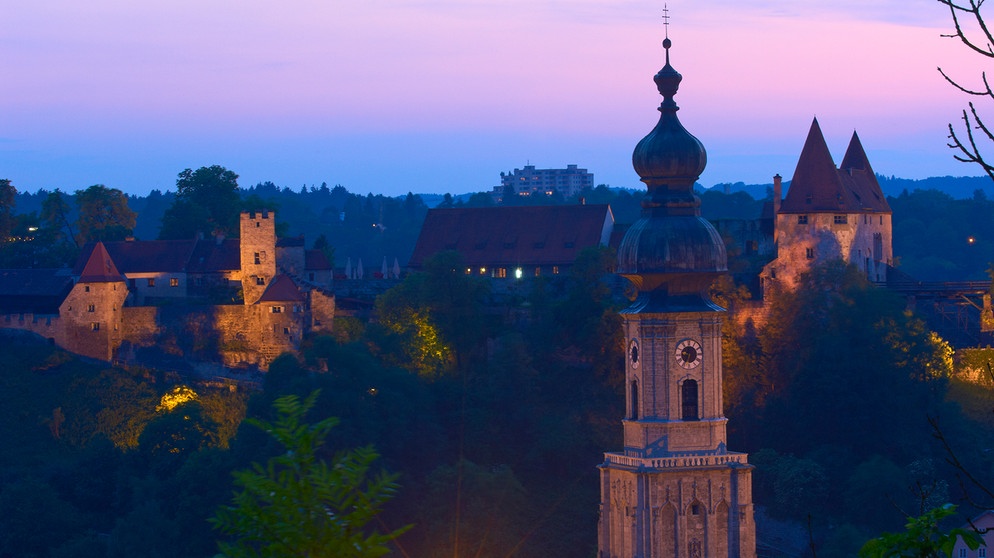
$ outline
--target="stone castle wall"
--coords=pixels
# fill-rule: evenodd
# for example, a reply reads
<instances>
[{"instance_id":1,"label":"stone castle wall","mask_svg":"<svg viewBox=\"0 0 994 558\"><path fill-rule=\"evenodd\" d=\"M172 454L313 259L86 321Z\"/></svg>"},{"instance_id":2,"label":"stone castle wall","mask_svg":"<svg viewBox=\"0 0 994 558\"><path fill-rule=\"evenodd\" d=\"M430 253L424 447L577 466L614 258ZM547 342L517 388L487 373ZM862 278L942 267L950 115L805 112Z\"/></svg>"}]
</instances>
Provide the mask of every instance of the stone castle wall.
<instances>
[{"instance_id":1,"label":"stone castle wall","mask_svg":"<svg viewBox=\"0 0 994 558\"><path fill-rule=\"evenodd\" d=\"M887 281L886 267L893 263L891 215L881 214L845 214L845 223L835 223L836 214L826 213L813 213L802 216L795 214L777 214L776 228L777 258L768 265L764 275L770 275L792 289L800 275L814 265L834 259L841 259L854 265L872 281ZM805 217L807 222L799 223L799 217Z\"/></svg>"}]
</instances>

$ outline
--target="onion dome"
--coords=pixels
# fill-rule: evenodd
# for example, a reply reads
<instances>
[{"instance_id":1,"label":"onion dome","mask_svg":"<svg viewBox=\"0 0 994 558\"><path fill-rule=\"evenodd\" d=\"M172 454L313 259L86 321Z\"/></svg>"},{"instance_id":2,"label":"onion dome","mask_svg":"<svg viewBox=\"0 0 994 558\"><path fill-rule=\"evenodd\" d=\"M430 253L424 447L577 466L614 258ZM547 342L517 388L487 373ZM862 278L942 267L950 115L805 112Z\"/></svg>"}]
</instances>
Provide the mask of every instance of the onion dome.
<instances>
[{"instance_id":1,"label":"onion dome","mask_svg":"<svg viewBox=\"0 0 994 558\"><path fill-rule=\"evenodd\" d=\"M666 53L666 64L654 77L657 89L664 99L659 108L661 115L657 124L637 145L633 153L633 167L640 178L649 188L651 193L658 187L687 189L688 194L706 166L706 152L700 141L686 130L680 122L676 114L679 108L673 99L682 80L682 75L671 66L669 58L670 39L666 38L663 43Z\"/></svg>"},{"instance_id":2,"label":"onion dome","mask_svg":"<svg viewBox=\"0 0 994 558\"><path fill-rule=\"evenodd\" d=\"M670 65L669 52L671 42L667 36L663 43L666 53L666 64L653 78L663 99L659 109L661 116L654 129L638 143L633 154L633 167L649 190L642 203L642 218L628 230L618 249L618 273L630 279L643 294L653 290L654 307L664 306L670 309L716 308L701 292L707 289L714 277L727 271L727 259L723 240L711 224L700 216L700 200L693 192L693 187L706 165L706 152L701 142L683 127L676 115L678 108L673 98L683 77ZM677 302L674 298L687 297L684 302Z\"/></svg>"}]
</instances>

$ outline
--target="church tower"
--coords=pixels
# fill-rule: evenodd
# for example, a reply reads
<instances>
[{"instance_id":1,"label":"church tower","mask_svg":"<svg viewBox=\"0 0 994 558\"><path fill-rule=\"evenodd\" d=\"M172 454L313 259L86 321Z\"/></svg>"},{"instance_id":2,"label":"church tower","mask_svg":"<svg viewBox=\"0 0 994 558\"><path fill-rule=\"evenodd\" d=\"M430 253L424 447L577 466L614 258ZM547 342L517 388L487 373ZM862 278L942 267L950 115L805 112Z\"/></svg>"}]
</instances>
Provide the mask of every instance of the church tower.
<instances>
[{"instance_id":1,"label":"church tower","mask_svg":"<svg viewBox=\"0 0 994 558\"><path fill-rule=\"evenodd\" d=\"M654 129L638 143L633 154L633 166L648 188L640 219L630 227L619 248L618 273L630 280L639 291L635 300L622 314L626 348L626 414L623 421L624 450L607 454L600 468L601 486L599 558L744 557L755 557L755 531L751 493L751 470L746 454L726 450L726 419L723 414L721 331L723 309L711 301L707 290L714 279L727 271L724 243L712 225L700 216L700 200L692 190L707 162L703 145L681 125L676 114L678 108L673 99L682 78L669 62L670 39L665 38L666 64L653 78L663 99L659 109L661 116Z\"/></svg>"}]
</instances>

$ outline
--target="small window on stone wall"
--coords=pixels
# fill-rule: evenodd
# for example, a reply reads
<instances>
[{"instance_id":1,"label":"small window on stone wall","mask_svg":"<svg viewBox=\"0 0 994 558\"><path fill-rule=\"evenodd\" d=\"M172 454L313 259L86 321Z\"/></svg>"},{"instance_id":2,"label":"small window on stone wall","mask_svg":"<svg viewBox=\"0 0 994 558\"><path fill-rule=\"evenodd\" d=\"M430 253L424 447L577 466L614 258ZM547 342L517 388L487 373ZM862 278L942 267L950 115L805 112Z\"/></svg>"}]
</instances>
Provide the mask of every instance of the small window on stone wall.
<instances>
[{"instance_id":1,"label":"small window on stone wall","mask_svg":"<svg viewBox=\"0 0 994 558\"><path fill-rule=\"evenodd\" d=\"M95 312L95 305L93 304L89 304L87 310L89 312Z\"/></svg>"},{"instance_id":2,"label":"small window on stone wall","mask_svg":"<svg viewBox=\"0 0 994 558\"><path fill-rule=\"evenodd\" d=\"M277 306L271 306L271 313L277 314L283 312L283 307L281 306L275 305Z\"/></svg>"},{"instance_id":3,"label":"small window on stone wall","mask_svg":"<svg viewBox=\"0 0 994 558\"><path fill-rule=\"evenodd\" d=\"M84 286L84 292L90 292L90 287L91 286L88 285Z\"/></svg>"},{"instance_id":4,"label":"small window on stone wall","mask_svg":"<svg viewBox=\"0 0 994 558\"><path fill-rule=\"evenodd\" d=\"M254 264L256 264L257 265L261 263L260 253L256 252L254 254Z\"/></svg>"},{"instance_id":5,"label":"small window on stone wall","mask_svg":"<svg viewBox=\"0 0 994 558\"><path fill-rule=\"evenodd\" d=\"M808 216L806 215L798 215L797 219L797 223L800 224L808 224Z\"/></svg>"},{"instance_id":6,"label":"small window on stone wall","mask_svg":"<svg viewBox=\"0 0 994 558\"><path fill-rule=\"evenodd\" d=\"M100 327L100 326L99 322L91 322L91 330L94 331L99 331Z\"/></svg>"},{"instance_id":7,"label":"small window on stone wall","mask_svg":"<svg viewBox=\"0 0 994 558\"><path fill-rule=\"evenodd\" d=\"M265 278L263 277L256 277L256 284L261 286L266 284L265 282Z\"/></svg>"},{"instance_id":8,"label":"small window on stone wall","mask_svg":"<svg viewBox=\"0 0 994 558\"><path fill-rule=\"evenodd\" d=\"M806 258L809 259L814 259L814 249L809 247L810 248L806 248Z\"/></svg>"},{"instance_id":9,"label":"small window on stone wall","mask_svg":"<svg viewBox=\"0 0 994 558\"><path fill-rule=\"evenodd\" d=\"M840 224L847 224L847 215L834 215L833 218L833 224L839 225Z\"/></svg>"}]
</instances>

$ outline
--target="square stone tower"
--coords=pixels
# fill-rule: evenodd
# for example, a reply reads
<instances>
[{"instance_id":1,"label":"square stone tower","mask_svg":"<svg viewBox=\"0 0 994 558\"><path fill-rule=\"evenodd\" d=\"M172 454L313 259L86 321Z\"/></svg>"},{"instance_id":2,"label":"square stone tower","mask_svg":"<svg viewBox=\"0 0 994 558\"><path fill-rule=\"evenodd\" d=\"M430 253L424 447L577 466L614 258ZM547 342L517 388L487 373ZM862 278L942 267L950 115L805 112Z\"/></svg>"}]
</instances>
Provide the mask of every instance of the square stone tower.
<instances>
[{"instance_id":1,"label":"square stone tower","mask_svg":"<svg viewBox=\"0 0 994 558\"><path fill-rule=\"evenodd\" d=\"M272 211L243 211L240 216L240 265L244 304L249 305L257 303L276 274L276 248L275 215Z\"/></svg>"}]
</instances>

